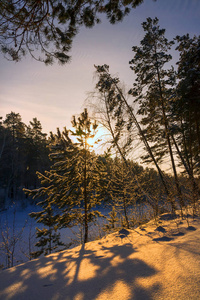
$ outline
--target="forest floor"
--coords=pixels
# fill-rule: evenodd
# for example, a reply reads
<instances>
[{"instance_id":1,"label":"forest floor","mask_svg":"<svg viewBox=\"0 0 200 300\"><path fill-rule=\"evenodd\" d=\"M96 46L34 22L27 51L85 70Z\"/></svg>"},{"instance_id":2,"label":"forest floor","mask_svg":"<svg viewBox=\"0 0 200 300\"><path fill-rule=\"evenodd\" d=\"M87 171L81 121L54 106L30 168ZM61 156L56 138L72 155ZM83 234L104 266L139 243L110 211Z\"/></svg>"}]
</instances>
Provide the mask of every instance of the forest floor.
<instances>
[{"instance_id":1,"label":"forest floor","mask_svg":"<svg viewBox=\"0 0 200 300\"><path fill-rule=\"evenodd\" d=\"M156 220L152 220L134 230L119 229L99 240L93 241L83 245L28 262L0 272L0 299L24 300L47 299L57 300L61 299L74 300L102 300L106 299L121 300L130 299L143 300L160 299L195 300L200 299L200 217L194 219L189 215L188 219L174 218L169 214L163 214Z\"/></svg>"}]
</instances>

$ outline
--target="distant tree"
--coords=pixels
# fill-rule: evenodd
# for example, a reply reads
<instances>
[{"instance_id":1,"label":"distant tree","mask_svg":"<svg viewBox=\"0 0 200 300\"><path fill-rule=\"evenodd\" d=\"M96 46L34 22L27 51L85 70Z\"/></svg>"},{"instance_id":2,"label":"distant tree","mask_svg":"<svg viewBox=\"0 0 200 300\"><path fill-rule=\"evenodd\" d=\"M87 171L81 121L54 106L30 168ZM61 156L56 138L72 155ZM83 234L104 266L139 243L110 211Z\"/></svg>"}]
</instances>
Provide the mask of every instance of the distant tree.
<instances>
[{"instance_id":1,"label":"distant tree","mask_svg":"<svg viewBox=\"0 0 200 300\"><path fill-rule=\"evenodd\" d=\"M4 118L0 117L0 161L5 147L6 134L5 129L3 125L2 119Z\"/></svg>"},{"instance_id":2,"label":"distant tree","mask_svg":"<svg viewBox=\"0 0 200 300\"><path fill-rule=\"evenodd\" d=\"M2 192L5 189L6 185L6 180L5 176L6 166L5 159L4 161L5 155L4 157L6 147L7 145L7 135L8 133L6 129L3 125L2 117L0 117L0 188L1 192L0 199L0 211L3 207L4 209L5 202L5 198Z\"/></svg>"},{"instance_id":3,"label":"distant tree","mask_svg":"<svg viewBox=\"0 0 200 300\"><path fill-rule=\"evenodd\" d=\"M22 187L28 188L32 187L36 187L40 184L35 173L37 171L41 172L50 168L50 164L48 156L49 152L48 147L47 135L43 133L41 123L36 118L27 126L23 123L20 114L12 112L7 114L5 120L0 121L0 186L2 198L0 202L4 205L7 198L17 201L17 198L23 199Z\"/></svg>"},{"instance_id":4,"label":"distant tree","mask_svg":"<svg viewBox=\"0 0 200 300\"><path fill-rule=\"evenodd\" d=\"M146 167L148 168L144 168L140 175L141 185L142 183L143 188L154 200L154 205L153 209L154 217L156 218L159 214L164 212L168 209L168 205L166 199L167 199L164 188L160 179L159 175L155 169ZM170 175L165 174L165 179L166 177L169 185L170 182L172 186L174 181L170 180ZM172 189L170 189L170 196L173 197L175 196L172 193ZM146 199L142 199L144 203ZM143 202L139 200L138 203L139 203Z\"/></svg>"},{"instance_id":5,"label":"distant tree","mask_svg":"<svg viewBox=\"0 0 200 300\"><path fill-rule=\"evenodd\" d=\"M50 167L50 162L48 157L49 153L47 137L47 134L42 132L42 127L41 123L37 118L33 118L33 121L30 121L28 126L26 128L26 139L25 143L26 151L26 165L25 178L24 183L25 181L25 187L28 188L32 187L36 188L39 183L37 179L36 172L36 171L40 172L44 172L44 171L49 169Z\"/></svg>"},{"instance_id":6,"label":"distant tree","mask_svg":"<svg viewBox=\"0 0 200 300\"><path fill-rule=\"evenodd\" d=\"M23 176L25 165L24 145L25 129L25 125L22 121L20 114L12 112L6 115L6 119L3 122L4 128L4 134L6 134L6 139L5 144L2 155L2 166L1 173L5 172L4 175L4 180L7 191L7 195L11 198L15 198L18 188L22 184Z\"/></svg>"},{"instance_id":7,"label":"distant tree","mask_svg":"<svg viewBox=\"0 0 200 300\"><path fill-rule=\"evenodd\" d=\"M92 27L100 22L99 15L104 13L112 24L122 20L124 16L128 14L131 8L137 7L144 0L118 1L120 0L112 1L108 0L102 1L64 1L54 0L56 1L44 0L34 1L26 0L16 1L13 0L9 1L0 1L0 41L1 51L10 58L14 60L18 60L28 52L36 59L43 61L47 64L51 64L54 59L63 64L70 60L69 52L74 38L82 26L88 27ZM37 49L45 56L40 56L36 57ZM34 47L36 50L34 53Z\"/></svg>"},{"instance_id":8,"label":"distant tree","mask_svg":"<svg viewBox=\"0 0 200 300\"><path fill-rule=\"evenodd\" d=\"M6 115L6 118L3 123L10 131L12 135L12 139L13 143L17 142L18 140L24 136L25 129L25 125L22 121L20 114L18 113L11 112L11 113Z\"/></svg>"}]
</instances>

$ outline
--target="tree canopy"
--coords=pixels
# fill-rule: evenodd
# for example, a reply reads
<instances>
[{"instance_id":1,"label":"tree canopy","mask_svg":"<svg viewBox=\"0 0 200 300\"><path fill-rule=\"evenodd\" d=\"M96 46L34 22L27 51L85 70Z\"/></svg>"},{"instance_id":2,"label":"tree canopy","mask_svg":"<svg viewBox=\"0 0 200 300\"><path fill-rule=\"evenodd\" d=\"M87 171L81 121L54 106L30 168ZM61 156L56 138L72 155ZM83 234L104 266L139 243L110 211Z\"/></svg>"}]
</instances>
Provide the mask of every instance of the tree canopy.
<instances>
[{"instance_id":1,"label":"tree canopy","mask_svg":"<svg viewBox=\"0 0 200 300\"><path fill-rule=\"evenodd\" d=\"M100 14L105 14L111 24L122 21L123 17L129 13L131 8L135 8L144 1L142 0L112 0L92 1L80 0L82 1L53 0L41 0L37 1L27 0L16 0L4 1L0 1L0 47L2 53L8 58L17 61L28 52L36 59L51 65L55 60L63 64L69 62L70 58L69 52L71 48L73 39L78 32L81 26L91 27L100 22Z\"/></svg>"}]
</instances>

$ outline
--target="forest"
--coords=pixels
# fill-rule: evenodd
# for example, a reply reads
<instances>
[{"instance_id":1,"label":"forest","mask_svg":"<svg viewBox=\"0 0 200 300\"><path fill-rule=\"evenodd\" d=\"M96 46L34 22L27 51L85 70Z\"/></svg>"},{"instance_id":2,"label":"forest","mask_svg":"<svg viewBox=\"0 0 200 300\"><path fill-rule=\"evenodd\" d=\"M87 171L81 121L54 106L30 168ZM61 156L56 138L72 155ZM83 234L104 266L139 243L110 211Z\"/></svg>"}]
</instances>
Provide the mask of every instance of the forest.
<instances>
[{"instance_id":1,"label":"forest","mask_svg":"<svg viewBox=\"0 0 200 300\"><path fill-rule=\"evenodd\" d=\"M160 29L158 18L148 18L143 24L144 36L139 46L132 47L133 57L129 62L130 67L136 77L132 87L127 92L119 78L111 74L108 65L95 66L97 82L93 92L91 93L88 107L78 116L72 116L72 129L65 128L49 135L43 132L41 122L35 117L28 125L24 124L19 113L12 112L7 114L5 119L0 120L0 210L6 209L8 201L22 201L24 205L31 202L37 204L42 210L29 214L39 223L44 225L43 229L37 228L37 245L39 250L33 253L32 257L50 253L63 243L60 240L59 229L81 225L83 229L82 243L89 242L89 225L98 218L104 217L99 207L109 207L110 211L105 230L111 230L118 226L126 228L133 228L148 218L144 213L139 221L132 213L132 208L142 204L148 205L151 218L155 218L160 214L167 211L173 213L179 208L183 217L186 206L191 205L193 216L196 214L200 192L199 182L200 144L200 37L178 36L171 41L166 38L164 29ZM104 126L109 133L107 150L102 154L95 153L88 141L97 134L99 126ZM138 142L142 147L140 158L141 164L134 160L134 151ZM179 54L179 60L171 67L172 56L170 51L174 47ZM164 164L170 166L172 172L168 173L161 168Z\"/></svg>"}]
</instances>

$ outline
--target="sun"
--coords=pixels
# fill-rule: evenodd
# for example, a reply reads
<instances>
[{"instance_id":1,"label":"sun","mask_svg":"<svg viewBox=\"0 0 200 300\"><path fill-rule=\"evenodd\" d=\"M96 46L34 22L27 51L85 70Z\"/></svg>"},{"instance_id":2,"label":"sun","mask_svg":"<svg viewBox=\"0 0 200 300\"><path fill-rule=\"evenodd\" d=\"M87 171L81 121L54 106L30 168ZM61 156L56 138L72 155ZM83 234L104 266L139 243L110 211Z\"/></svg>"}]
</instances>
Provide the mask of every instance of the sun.
<instances>
[{"instance_id":1,"label":"sun","mask_svg":"<svg viewBox=\"0 0 200 300\"><path fill-rule=\"evenodd\" d=\"M96 151L101 148L102 144L105 142L105 138L108 133L106 132L105 128L99 126L96 133L93 137L88 138L87 141L88 146L92 148L92 149Z\"/></svg>"},{"instance_id":2,"label":"sun","mask_svg":"<svg viewBox=\"0 0 200 300\"><path fill-rule=\"evenodd\" d=\"M110 134L108 130L104 127L101 125L99 125L94 136L89 138L87 138L86 143L87 146L86 146L89 151L95 151L96 154L101 154L105 152L106 150L106 141L108 141L110 136ZM76 143L77 142L77 138L73 135L70 136L71 140ZM73 133L73 128L71 130Z\"/></svg>"},{"instance_id":3,"label":"sun","mask_svg":"<svg viewBox=\"0 0 200 300\"><path fill-rule=\"evenodd\" d=\"M90 147L94 147L94 146L96 143L96 137L91 137L87 139L87 145Z\"/></svg>"}]
</instances>

